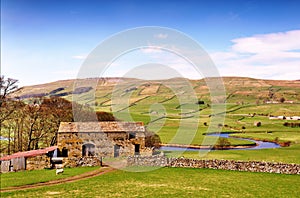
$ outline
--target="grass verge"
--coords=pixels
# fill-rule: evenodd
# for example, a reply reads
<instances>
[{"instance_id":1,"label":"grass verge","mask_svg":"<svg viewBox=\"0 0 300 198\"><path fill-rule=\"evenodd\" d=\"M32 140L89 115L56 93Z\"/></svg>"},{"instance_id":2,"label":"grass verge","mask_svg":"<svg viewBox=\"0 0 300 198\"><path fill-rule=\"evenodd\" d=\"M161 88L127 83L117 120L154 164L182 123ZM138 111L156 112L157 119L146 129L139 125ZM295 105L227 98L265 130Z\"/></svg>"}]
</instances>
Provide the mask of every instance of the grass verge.
<instances>
[{"instance_id":1,"label":"grass verge","mask_svg":"<svg viewBox=\"0 0 300 198\"><path fill-rule=\"evenodd\" d=\"M30 171L25 171L6 173L1 174L1 189L9 187L26 185L55 180L61 179L81 174L98 169L100 167L80 167L76 168L64 168L64 173L57 175L55 174L55 170L51 169L47 169Z\"/></svg>"},{"instance_id":2,"label":"grass verge","mask_svg":"<svg viewBox=\"0 0 300 198\"><path fill-rule=\"evenodd\" d=\"M245 197L297 197L300 192L300 180L298 175L285 175L265 173L255 173L205 169L176 168L162 168L149 172L133 172L117 171L109 173L96 177L71 183L46 187L42 188L19 191L1 194L2 197L67 197L99 197L103 198L108 197L241 197L242 194Z\"/></svg>"}]
</instances>

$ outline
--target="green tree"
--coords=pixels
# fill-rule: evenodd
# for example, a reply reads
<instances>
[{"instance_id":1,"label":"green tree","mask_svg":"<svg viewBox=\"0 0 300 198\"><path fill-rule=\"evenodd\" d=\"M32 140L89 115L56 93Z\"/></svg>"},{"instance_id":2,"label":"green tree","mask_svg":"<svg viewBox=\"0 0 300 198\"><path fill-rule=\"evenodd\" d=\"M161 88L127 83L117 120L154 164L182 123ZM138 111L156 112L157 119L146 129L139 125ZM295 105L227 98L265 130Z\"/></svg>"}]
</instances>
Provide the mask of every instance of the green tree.
<instances>
[{"instance_id":1,"label":"green tree","mask_svg":"<svg viewBox=\"0 0 300 198\"><path fill-rule=\"evenodd\" d=\"M222 149L223 149L230 146L231 144L228 139L229 138L225 138L221 137L218 139L217 146Z\"/></svg>"}]
</instances>

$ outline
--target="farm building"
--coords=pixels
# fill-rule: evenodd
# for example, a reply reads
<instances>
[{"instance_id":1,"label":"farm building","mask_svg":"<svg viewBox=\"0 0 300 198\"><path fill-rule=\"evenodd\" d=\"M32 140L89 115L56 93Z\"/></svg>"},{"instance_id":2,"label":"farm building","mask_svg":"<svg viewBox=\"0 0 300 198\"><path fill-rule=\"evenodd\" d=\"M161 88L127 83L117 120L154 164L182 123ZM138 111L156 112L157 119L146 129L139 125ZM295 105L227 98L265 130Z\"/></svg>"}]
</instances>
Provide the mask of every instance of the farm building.
<instances>
[{"instance_id":1,"label":"farm building","mask_svg":"<svg viewBox=\"0 0 300 198\"><path fill-rule=\"evenodd\" d=\"M53 154L57 148L57 146L54 146L46 148L37 150L26 151L24 152L19 152L11 155L0 158L1 169L1 173L12 171L27 170L34 170L47 168L51 168L51 158Z\"/></svg>"},{"instance_id":2,"label":"farm building","mask_svg":"<svg viewBox=\"0 0 300 198\"><path fill-rule=\"evenodd\" d=\"M48 147L48 148L23 152L19 152L11 155L0 158L1 166L1 172L7 172L11 171L40 169L60 166L60 165L72 167L79 166L92 166L101 165L101 161L102 157L124 157L136 155L152 155L152 148L146 147L146 133L145 128L142 122L120 122L114 121L112 122L61 122L59 128L57 138L57 146Z\"/></svg>"},{"instance_id":3,"label":"farm building","mask_svg":"<svg viewBox=\"0 0 300 198\"><path fill-rule=\"evenodd\" d=\"M122 122L115 121L111 122L61 122L58 132L57 144L58 148L58 153L60 153L60 157L64 157L64 162L67 162L70 166L74 166L74 163L69 161L77 160L80 158L93 157L97 158L106 157L121 157L137 155L152 155L152 149L145 146L145 138L146 140L145 128L142 122Z\"/></svg>"}]
</instances>

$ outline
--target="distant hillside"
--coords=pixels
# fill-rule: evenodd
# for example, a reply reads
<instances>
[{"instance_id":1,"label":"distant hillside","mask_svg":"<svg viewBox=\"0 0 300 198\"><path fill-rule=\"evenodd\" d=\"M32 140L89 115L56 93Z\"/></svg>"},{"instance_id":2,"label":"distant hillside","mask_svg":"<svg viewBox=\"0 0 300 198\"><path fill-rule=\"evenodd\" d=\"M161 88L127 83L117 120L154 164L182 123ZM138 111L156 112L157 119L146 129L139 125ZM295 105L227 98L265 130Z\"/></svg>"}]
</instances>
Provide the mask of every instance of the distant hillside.
<instances>
[{"instance_id":1,"label":"distant hillside","mask_svg":"<svg viewBox=\"0 0 300 198\"><path fill-rule=\"evenodd\" d=\"M19 97L26 101L29 97L44 96L60 96L71 101L74 97L76 102L87 105L97 111L101 111L112 112L114 117L119 120L130 121L140 121L144 123L148 130L158 134L163 143L186 144L201 145L204 137L202 134L206 133L210 130L214 130L218 129L227 132L239 132L260 133L261 137L266 137L266 135L273 140L292 140L294 139L286 139L282 132L294 133L299 132L299 128L290 126L298 126L299 120L295 120L287 119L288 116L300 117L300 81L274 80L267 80L237 77L224 77L222 81L226 90L225 96L219 92L215 92L212 103L209 88L206 82L210 82L217 79L215 78L197 80L191 80L180 78L174 78L166 80L143 80L123 78L107 78L95 79L67 80L32 86L28 86L21 88L10 96L13 97ZM216 102L226 102L226 109L221 105L211 105ZM233 146L241 144L231 139L230 142ZM282 117L282 119L270 119L270 117ZM195 136L193 136L193 131L197 129ZM180 135L177 134L179 128L180 130ZM295 137L300 137L297 133ZM196 98L191 96L195 94Z\"/></svg>"},{"instance_id":2,"label":"distant hillside","mask_svg":"<svg viewBox=\"0 0 300 198\"><path fill-rule=\"evenodd\" d=\"M267 80L239 77L224 77L223 80L226 91L226 103L247 104L280 103L280 102L289 103L300 103L300 80L295 80L291 81L285 80ZM139 101L147 97L158 97L168 99L174 95L171 90L167 90L164 85L172 83L177 83L179 88L181 86L179 81L175 79L150 81L146 80L142 81L136 79L118 78L99 78L96 93L97 106L107 107L111 104L110 97L111 97L111 93L115 86L125 82L129 86L122 92L126 93L130 92L132 101ZM75 80L62 80L50 83L31 86L26 86L11 94L11 97L19 97L23 99L34 97L47 96L59 96L70 100L73 94L79 96L92 90L92 86L77 86L75 90L73 90ZM209 90L204 79L199 80L188 80L194 89L198 97L208 103L210 99ZM131 82L138 85L139 86L130 86Z\"/></svg>"}]
</instances>

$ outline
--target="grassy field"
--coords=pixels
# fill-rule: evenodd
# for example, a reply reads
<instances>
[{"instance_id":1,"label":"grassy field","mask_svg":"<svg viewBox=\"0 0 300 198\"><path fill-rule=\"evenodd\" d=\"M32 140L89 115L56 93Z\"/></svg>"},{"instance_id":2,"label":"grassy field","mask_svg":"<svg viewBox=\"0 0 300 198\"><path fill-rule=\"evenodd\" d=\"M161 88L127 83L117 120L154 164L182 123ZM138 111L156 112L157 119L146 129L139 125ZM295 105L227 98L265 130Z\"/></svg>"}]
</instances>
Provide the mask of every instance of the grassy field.
<instances>
[{"instance_id":1,"label":"grassy field","mask_svg":"<svg viewBox=\"0 0 300 198\"><path fill-rule=\"evenodd\" d=\"M240 172L219 170L203 169L173 168L161 168L154 171L148 172L132 172L116 171L92 178L71 183L64 184L40 188L6 193L1 193L1 197L92 197L180 197L270 197L297 197L300 192L300 180L298 175L286 175L263 173L258 173Z\"/></svg>"},{"instance_id":2,"label":"grassy field","mask_svg":"<svg viewBox=\"0 0 300 198\"><path fill-rule=\"evenodd\" d=\"M272 120L268 116L300 116L300 81L280 81L227 77L223 79L226 90L226 108L219 117L212 115L212 111L209 90L204 79L189 81L195 92L197 102L195 102L180 79L172 79L164 81L141 81L125 79L105 79L99 80L95 95L95 102L88 97L89 92L77 96L78 102L83 104L87 103L98 111L113 112L114 116L121 120L130 121L143 121L148 129L159 135L163 143L203 145L205 139L209 142L218 142L214 137L209 137L202 135L210 130L215 129L224 132L238 132L232 135L248 138L255 138L269 140L290 141L292 146L273 149L251 150L220 150L212 151L203 156L196 152L184 152L180 156L197 159L223 159L279 162L300 164L300 128L293 128L284 126L284 122L300 122L300 121ZM203 169L171 168L162 168L149 172L132 172L116 171L99 176L71 183L8 193L1 193L1 197L112 197L250 197L299 197L300 191L300 175L286 175ZM94 170L93 168L77 168L73 169L66 169L64 174L56 176L53 170L30 171L15 173L1 174L1 188L47 181L76 175L87 171ZM65 89L59 93L72 91L73 80L64 81L23 88L14 95L31 94L37 94L41 91L48 93L60 87ZM231 145L245 145L252 142L237 139L229 139ZM293 101L293 104L287 103L267 104L266 101L278 101L282 98ZM167 156L178 156L178 152L166 152ZM66 99L72 100L72 95L66 95ZM118 82L124 82L124 85L116 86ZM262 123L259 127L254 124L258 122ZM200 101L205 104L195 104ZM215 122L211 122L215 118Z\"/></svg>"},{"instance_id":3,"label":"grassy field","mask_svg":"<svg viewBox=\"0 0 300 198\"><path fill-rule=\"evenodd\" d=\"M181 155L187 158L204 159L221 159L244 160L258 160L274 162L295 163L300 164L300 132L299 128L294 128L284 127L283 124L286 121L280 120L273 120L258 118L260 119L252 118L248 118L243 121L243 125L246 125L248 129L247 129L242 133L235 133L231 136L237 136L247 138L257 138L263 140L268 140L272 141L276 140L280 142L290 141L292 145L288 147L284 147L273 149L251 150L222 150L212 151L206 154L205 156L199 155L199 152L193 152L187 151ZM259 120L263 123L261 127L256 127L252 124L255 120ZM178 156L178 152L172 151L174 152L166 152L167 156ZM227 121L228 125L234 125ZM236 124L234 126L238 127L240 125ZM231 130L231 132L237 131L239 130ZM243 143L241 142L236 142L236 144ZM235 145L233 141L233 145Z\"/></svg>"},{"instance_id":4,"label":"grassy field","mask_svg":"<svg viewBox=\"0 0 300 198\"><path fill-rule=\"evenodd\" d=\"M30 171L23 171L19 172L5 173L0 175L1 179L1 188L5 188L15 186L19 186L36 183L43 182L60 179L69 177L77 175L98 169L100 167L81 167L77 168L65 168L63 174L55 175L55 170L51 169L47 169Z\"/></svg>"},{"instance_id":5,"label":"grassy field","mask_svg":"<svg viewBox=\"0 0 300 198\"><path fill-rule=\"evenodd\" d=\"M289 147L272 149L252 150L219 150L211 151L203 156L202 155L201 153L192 151L187 151L181 154L182 153L174 151L170 152L165 152L167 156L171 157L174 156L178 157L179 156L184 156L185 158L202 159L226 159L231 160L254 161L263 161L272 162L293 163L300 164L300 146L298 143L297 145L293 145Z\"/></svg>"}]
</instances>

